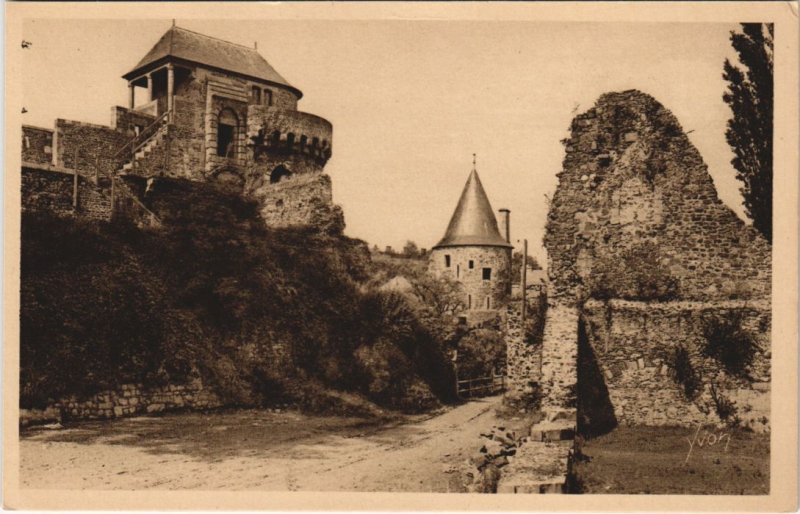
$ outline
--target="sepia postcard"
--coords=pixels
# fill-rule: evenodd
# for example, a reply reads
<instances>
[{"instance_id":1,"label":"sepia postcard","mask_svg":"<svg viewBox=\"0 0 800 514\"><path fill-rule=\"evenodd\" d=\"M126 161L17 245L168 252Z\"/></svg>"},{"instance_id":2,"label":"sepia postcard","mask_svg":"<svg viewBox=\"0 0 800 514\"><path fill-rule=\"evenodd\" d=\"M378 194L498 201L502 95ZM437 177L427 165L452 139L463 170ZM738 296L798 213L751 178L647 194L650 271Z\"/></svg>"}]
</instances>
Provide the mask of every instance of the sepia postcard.
<instances>
[{"instance_id":1,"label":"sepia postcard","mask_svg":"<svg viewBox=\"0 0 800 514\"><path fill-rule=\"evenodd\" d=\"M650 511L792 511L797 509L798 2L227 3L10 3L6 4L4 271L4 507L11 509Z\"/></svg>"}]
</instances>

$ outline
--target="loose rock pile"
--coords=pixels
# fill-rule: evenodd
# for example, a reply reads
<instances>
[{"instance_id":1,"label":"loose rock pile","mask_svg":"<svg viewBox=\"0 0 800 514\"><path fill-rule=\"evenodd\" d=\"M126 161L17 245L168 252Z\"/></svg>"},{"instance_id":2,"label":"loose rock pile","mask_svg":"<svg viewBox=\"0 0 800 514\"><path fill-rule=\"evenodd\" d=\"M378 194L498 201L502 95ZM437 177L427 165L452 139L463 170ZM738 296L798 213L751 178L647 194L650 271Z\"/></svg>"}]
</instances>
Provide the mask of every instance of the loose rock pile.
<instances>
[{"instance_id":1,"label":"loose rock pile","mask_svg":"<svg viewBox=\"0 0 800 514\"><path fill-rule=\"evenodd\" d=\"M501 475L500 468L505 467L516 454L519 447L526 441L528 437L518 437L515 431L506 429L504 425L494 425L492 429L481 434L482 445L469 460L473 469L477 469L471 484L467 486L468 492L489 493L496 493L499 480Z\"/></svg>"}]
</instances>

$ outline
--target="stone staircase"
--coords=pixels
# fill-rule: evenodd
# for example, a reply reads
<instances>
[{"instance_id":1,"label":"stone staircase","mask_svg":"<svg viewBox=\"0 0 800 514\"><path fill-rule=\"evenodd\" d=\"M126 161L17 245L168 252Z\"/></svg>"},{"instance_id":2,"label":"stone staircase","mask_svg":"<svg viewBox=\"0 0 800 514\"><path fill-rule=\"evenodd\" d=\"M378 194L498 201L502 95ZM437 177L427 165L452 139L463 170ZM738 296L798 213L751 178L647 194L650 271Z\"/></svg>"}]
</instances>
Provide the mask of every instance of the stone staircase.
<instances>
[{"instance_id":1,"label":"stone staircase","mask_svg":"<svg viewBox=\"0 0 800 514\"><path fill-rule=\"evenodd\" d=\"M165 124L159 127L151 136L142 143L128 161L127 160L117 172L121 174L135 173L145 176L151 176L157 174L157 170L163 169L164 163L164 143L167 137L169 130L169 125Z\"/></svg>"}]
</instances>

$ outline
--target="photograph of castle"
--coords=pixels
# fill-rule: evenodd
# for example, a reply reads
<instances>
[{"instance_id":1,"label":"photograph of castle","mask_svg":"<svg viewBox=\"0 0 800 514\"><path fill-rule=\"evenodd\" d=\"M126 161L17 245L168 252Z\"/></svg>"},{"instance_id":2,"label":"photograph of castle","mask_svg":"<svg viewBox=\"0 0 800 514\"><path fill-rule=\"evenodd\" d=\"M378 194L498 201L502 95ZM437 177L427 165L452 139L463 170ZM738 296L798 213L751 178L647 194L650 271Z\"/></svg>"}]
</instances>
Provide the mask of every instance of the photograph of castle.
<instances>
[{"instance_id":1,"label":"photograph of castle","mask_svg":"<svg viewBox=\"0 0 800 514\"><path fill-rule=\"evenodd\" d=\"M10 469L21 491L100 492L245 492L460 493L460 497L518 498L522 495L662 495L741 498L751 506L775 493L775 420L796 411L775 401L775 358L796 335L777 342L776 293L774 289L773 246L788 243L773 221L778 156L773 148L778 64L786 18L771 11L743 23L611 22L350 19L90 18L25 15L16 20L23 41L14 48L21 94L5 105L21 113L20 131L5 147L21 157L15 174L19 224L18 365L14 372L16 466Z\"/></svg>"}]
</instances>

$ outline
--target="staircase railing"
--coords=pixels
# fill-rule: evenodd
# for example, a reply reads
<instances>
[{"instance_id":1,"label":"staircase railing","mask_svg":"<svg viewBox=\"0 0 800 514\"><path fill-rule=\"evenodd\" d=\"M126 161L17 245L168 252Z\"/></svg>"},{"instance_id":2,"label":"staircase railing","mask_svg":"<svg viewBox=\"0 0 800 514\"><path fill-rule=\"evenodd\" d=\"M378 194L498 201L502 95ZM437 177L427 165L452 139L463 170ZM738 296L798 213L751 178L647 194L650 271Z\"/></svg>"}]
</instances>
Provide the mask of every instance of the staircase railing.
<instances>
[{"instance_id":1,"label":"staircase railing","mask_svg":"<svg viewBox=\"0 0 800 514\"><path fill-rule=\"evenodd\" d=\"M114 156L115 161L127 153L130 155L130 162L134 162L137 151L146 144L152 137L156 135L161 128L169 122L171 110L167 110L162 114L152 123L146 127L136 136L123 146Z\"/></svg>"}]
</instances>

